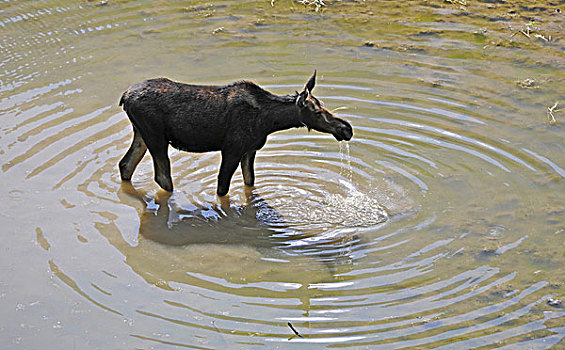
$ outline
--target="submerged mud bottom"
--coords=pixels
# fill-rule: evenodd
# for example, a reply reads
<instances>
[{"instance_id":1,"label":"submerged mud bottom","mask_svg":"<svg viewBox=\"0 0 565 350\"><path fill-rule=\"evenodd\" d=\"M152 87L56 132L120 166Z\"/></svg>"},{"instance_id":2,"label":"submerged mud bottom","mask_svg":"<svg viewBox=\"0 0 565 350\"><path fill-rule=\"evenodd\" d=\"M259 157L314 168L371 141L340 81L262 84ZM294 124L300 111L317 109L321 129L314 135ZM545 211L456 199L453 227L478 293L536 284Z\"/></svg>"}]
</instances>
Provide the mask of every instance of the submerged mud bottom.
<instances>
[{"instance_id":1,"label":"submerged mud bottom","mask_svg":"<svg viewBox=\"0 0 565 350\"><path fill-rule=\"evenodd\" d=\"M3 2L1 11L0 146L1 204L0 349L101 348L294 349L298 346L384 349L561 348L565 338L565 310L555 302L564 299L565 165L563 90L565 68L563 10L556 2L524 1L327 1L324 13L283 1L165 2L152 3L129 1L83 2L43 0L36 2ZM318 68L315 94L355 128L350 143L304 128L273 133L255 157L255 188L246 188L241 170L235 172L227 198L216 196L220 155L169 151L174 193L165 195L155 182L151 156L142 158L127 188L120 179L118 165L132 141L132 127L118 104L119 96L131 84L154 76L217 86L248 78L278 96L303 90L304 78Z\"/></svg>"}]
</instances>

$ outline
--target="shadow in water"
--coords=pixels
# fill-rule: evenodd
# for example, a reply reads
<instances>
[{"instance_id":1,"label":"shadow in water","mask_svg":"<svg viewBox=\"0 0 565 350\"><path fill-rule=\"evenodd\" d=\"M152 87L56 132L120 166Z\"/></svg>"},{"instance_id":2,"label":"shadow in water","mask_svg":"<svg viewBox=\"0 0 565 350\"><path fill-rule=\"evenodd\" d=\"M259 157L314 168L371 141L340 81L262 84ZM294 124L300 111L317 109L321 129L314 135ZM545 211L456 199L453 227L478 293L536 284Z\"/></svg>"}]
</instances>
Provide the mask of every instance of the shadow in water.
<instances>
[{"instance_id":1,"label":"shadow in water","mask_svg":"<svg viewBox=\"0 0 565 350\"><path fill-rule=\"evenodd\" d=\"M282 226L276 229L269 227L268 220L279 223L283 220L274 209L258 196L254 194L251 188L246 188L245 193L246 204L233 203L228 196L218 197L219 203L188 204L182 203L177 203L177 196L172 193L159 190L153 198L135 189L130 183L125 182L121 186L119 196L125 195L138 199L146 206L140 217L139 236L164 245L175 246L185 246L197 244L248 245L257 248L272 248L285 244L275 235L289 229Z\"/></svg>"},{"instance_id":2,"label":"shadow in water","mask_svg":"<svg viewBox=\"0 0 565 350\"><path fill-rule=\"evenodd\" d=\"M315 240L317 233L303 233L284 224L284 218L250 188L245 189L245 204L236 203L227 197L217 198L217 203L191 204L177 204L177 194L159 191L153 196L138 190L128 183L123 183L117 195L125 202L134 198L143 203L144 209L140 214L138 245L134 247L124 242L116 242L116 235L112 243L122 251L128 264L140 275L149 282L168 289L168 282L172 281L200 285L193 279L196 275L207 280L204 276L219 277L227 281L236 283L258 281L295 282L307 286L310 282L332 281L337 270L344 272L352 268L351 250L359 238L351 232L340 235L332 235L332 239ZM100 232L108 232L107 226Z\"/></svg>"}]
</instances>

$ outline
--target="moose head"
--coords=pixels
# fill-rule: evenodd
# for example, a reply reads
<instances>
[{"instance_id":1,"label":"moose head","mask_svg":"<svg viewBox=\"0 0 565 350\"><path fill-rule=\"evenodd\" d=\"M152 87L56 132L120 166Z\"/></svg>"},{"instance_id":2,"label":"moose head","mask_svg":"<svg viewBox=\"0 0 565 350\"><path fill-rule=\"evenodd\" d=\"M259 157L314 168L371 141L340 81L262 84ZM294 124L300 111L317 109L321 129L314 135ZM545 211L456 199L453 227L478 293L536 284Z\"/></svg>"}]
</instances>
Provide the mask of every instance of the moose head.
<instances>
[{"instance_id":1,"label":"moose head","mask_svg":"<svg viewBox=\"0 0 565 350\"><path fill-rule=\"evenodd\" d=\"M301 121L309 130L313 129L320 132L332 134L338 142L344 140L348 141L352 138L353 130L350 124L324 107L322 102L312 95L312 91L315 85L316 75L316 69L313 74L309 79L302 92L297 93L296 104L299 108Z\"/></svg>"}]
</instances>

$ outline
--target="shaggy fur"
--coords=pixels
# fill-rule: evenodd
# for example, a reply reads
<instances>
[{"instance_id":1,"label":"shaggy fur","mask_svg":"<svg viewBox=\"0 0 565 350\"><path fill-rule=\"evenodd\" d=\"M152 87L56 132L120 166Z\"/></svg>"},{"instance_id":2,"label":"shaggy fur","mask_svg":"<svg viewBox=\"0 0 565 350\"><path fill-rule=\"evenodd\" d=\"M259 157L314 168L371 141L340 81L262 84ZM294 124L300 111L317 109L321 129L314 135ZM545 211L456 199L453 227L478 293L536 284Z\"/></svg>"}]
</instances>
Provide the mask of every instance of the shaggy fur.
<instances>
[{"instance_id":1,"label":"shaggy fur","mask_svg":"<svg viewBox=\"0 0 565 350\"><path fill-rule=\"evenodd\" d=\"M239 163L241 164L245 184L252 187L254 183L254 160L256 151L263 147L268 135L276 131L303 126L319 131L333 134L337 140L349 140L352 136L352 128L349 123L328 111L311 93L315 83L315 71L302 92L283 96L274 95L251 82L244 81L225 86L205 86L184 84L164 78L150 79L133 86L123 93L120 102L133 125L134 133L132 145L119 164L121 178L125 181L129 181L138 163L148 149L154 161L155 180L164 190L173 191L173 186L170 173L170 163L167 150L169 144L183 151L198 152L221 151L222 157L218 179L217 195L223 196L228 192L231 179Z\"/></svg>"}]
</instances>

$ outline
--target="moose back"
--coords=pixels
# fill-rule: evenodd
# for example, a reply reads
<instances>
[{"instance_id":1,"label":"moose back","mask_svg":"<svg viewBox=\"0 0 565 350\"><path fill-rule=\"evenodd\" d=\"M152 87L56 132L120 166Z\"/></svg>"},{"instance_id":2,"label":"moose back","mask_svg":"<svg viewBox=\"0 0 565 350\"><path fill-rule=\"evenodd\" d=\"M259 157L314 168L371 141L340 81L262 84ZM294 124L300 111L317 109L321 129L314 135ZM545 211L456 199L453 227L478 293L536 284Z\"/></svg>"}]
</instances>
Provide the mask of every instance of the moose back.
<instances>
[{"instance_id":1,"label":"moose back","mask_svg":"<svg viewBox=\"0 0 565 350\"><path fill-rule=\"evenodd\" d=\"M221 151L221 163L218 178L217 195L222 196L228 194L231 178L240 163L245 185L254 186L254 162L256 151L263 147L269 134L281 130L299 127L304 127L331 134L339 141L352 139L353 131L351 125L325 108L321 102L311 94L315 84L316 70L301 92L282 96L274 95L251 82L243 81L224 86L211 86L191 85L172 81L165 78L149 79L131 87L123 93L120 103L133 126L133 141L128 151L119 163L120 174L123 181L130 181L136 167L148 149L152 157L154 165L155 181L166 191L173 191L168 150L169 144L180 150L192 152Z\"/></svg>"}]
</instances>

